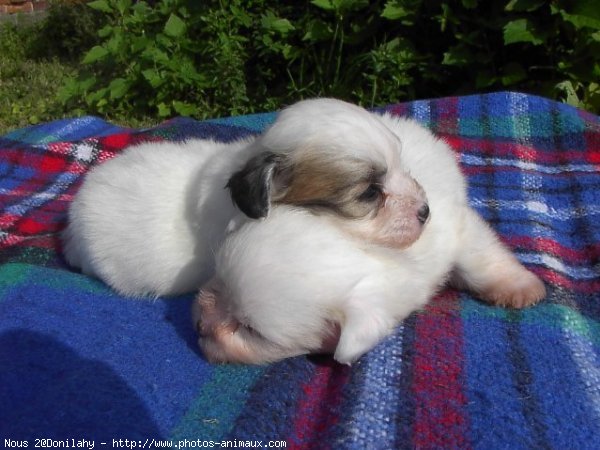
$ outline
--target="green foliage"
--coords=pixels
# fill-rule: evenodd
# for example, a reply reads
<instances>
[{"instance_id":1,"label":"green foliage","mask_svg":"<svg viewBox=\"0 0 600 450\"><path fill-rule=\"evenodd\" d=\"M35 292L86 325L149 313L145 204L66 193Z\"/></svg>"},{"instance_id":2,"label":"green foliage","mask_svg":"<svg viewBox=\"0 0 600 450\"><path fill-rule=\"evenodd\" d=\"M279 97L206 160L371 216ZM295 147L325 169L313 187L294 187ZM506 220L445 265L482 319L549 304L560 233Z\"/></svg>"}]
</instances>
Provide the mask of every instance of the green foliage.
<instances>
[{"instance_id":1,"label":"green foliage","mask_svg":"<svg viewBox=\"0 0 600 450\"><path fill-rule=\"evenodd\" d=\"M39 62L27 58L28 46L31 42L31 35L30 30L20 30L11 25L2 25L0 29L0 81L0 135L12 128L22 127L53 119L61 116L64 107L48 94L54 91L72 73L72 69L54 60Z\"/></svg>"},{"instance_id":2,"label":"green foliage","mask_svg":"<svg viewBox=\"0 0 600 450\"><path fill-rule=\"evenodd\" d=\"M98 33L102 41L87 52L82 61L90 70L69 81L59 93L61 99L67 103L77 101L80 107L103 114L109 111L127 112L138 114L149 112L164 118L175 114L202 116L204 111L215 111L209 105L212 99L227 100L232 112L238 112L235 107L247 101L244 92L245 86L244 71L242 66L245 38L239 34L239 17L232 16L234 9L208 8L192 1L164 0L151 7L144 0L132 4L131 0L98 0L88 3L89 7L107 14L107 23ZM244 14L242 8L237 13Z\"/></svg>"},{"instance_id":3,"label":"green foliage","mask_svg":"<svg viewBox=\"0 0 600 450\"><path fill-rule=\"evenodd\" d=\"M78 61L83 53L98 42L97 30L101 27L104 21L103 14L88 7L85 0L52 0L49 6L46 19L34 29L35 33L32 33L32 40L28 47L28 53L35 59L41 59L56 58L68 62Z\"/></svg>"},{"instance_id":4,"label":"green foliage","mask_svg":"<svg viewBox=\"0 0 600 450\"><path fill-rule=\"evenodd\" d=\"M449 70L448 79L457 81L456 86L461 86L459 91L478 90L516 89L535 93L567 102L573 105L600 113L600 11L595 0L582 0L575 2L563 0L546 1L540 0L511 0L507 2L473 2L477 7L471 12L464 1L450 7L448 2L439 19L449 33L448 40L450 44L442 62ZM461 75L458 69L466 69Z\"/></svg>"},{"instance_id":5,"label":"green foliage","mask_svg":"<svg viewBox=\"0 0 600 450\"><path fill-rule=\"evenodd\" d=\"M132 121L181 115L203 118L271 110L305 97L334 96L369 106L413 99L499 90L518 90L546 96L600 113L600 11L595 0L445 0L437 3L424 0L312 0L301 3L284 0L93 0L55 0L48 20L27 36L0 40L1 53L19 59L58 57L73 76L60 75L56 83L62 114L95 114ZM80 66L69 66L72 59L79 60Z\"/></svg>"},{"instance_id":6,"label":"green foliage","mask_svg":"<svg viewBox=\"0 0 600 450\"><path fill-rule=\"evenodd\" d=\"M364 0L313 0L304 5L273 0L209 0L204 2L165 0L155 2L153 7L143 1L133 3L129 0L96 0L88 4L91 8L104 14L107 23L98 33L102 40L88 51L82 61L89 72L69 82L60 93L62 101L103 114L112 111L157 115L163 117L180 114L204 117L212 115L237 114L267 109L304 97L317 96L335 96L368 105L425 97L502 89L518 89L553 97L596 111L600 108L598 94L600 17L593 0L575 2L563 1L520 0L481 2L477 0L430 2L423 0L392 0L371 2Z\"/></svg>"},{"instance_id":7,"label":"green foliage","mask_svg":"<svg viewBox=\"0 0 600 450\"><path fill-rule=\"evenodd\" d=\"M74 110L68 109L53 95L60 86L64 84L77 73L78 66L69 62L67 57L60 57L43 58L37 54L37 40L41 37L39 25L20 29L11 24L0 25L0 136L11 130L76 114ZM147 126L157 121L153 118L142 116L136 118L126 115L121 116L111 113L106 115L108 119L134 126ZM86 111L79 111L82 115Z\"/></svg>"}]
</instances>

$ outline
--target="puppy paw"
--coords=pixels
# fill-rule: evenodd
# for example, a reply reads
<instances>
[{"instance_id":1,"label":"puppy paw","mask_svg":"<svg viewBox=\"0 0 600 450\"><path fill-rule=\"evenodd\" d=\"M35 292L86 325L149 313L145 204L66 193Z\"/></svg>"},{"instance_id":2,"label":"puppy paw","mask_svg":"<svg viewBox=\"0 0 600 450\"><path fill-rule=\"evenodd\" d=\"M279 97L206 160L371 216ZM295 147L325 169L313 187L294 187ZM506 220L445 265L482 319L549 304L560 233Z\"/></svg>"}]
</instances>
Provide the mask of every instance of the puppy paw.
<instances>
[{"instance_id":1,"label":"puppy paw","mask_svg":"<svg viewBox=\"0 0 600 450\"><path fill-rule=\"evenodd\" d=\"M202 288L194 301L192 314L194 323L196 330L200 336L210 336L220 332L234 332L239 324L227 311L223 303L222 285L217 280L213 279L204 286Z\"/></svg>"},{"instance_id":2,"label":"puppy paw","mask_svg":"<svg viewBox=\"0 0 600 450\"><path fill-rule=\"evenodd\" d=\"M540 279L532 273L523 268L523 269L515 273L509 273L503 276L500 276L491 283L481 289L480 294L486 301L492 304L505 307L518 308L524 308L536 304L546 296L546 290L544 285Z\"/></svg>"},{"instance_id":3,"label":"puppy paw","mask_svg":"<svg viewBox=\"0 0 600 450\"><path fill-rule=\"evenodd\" d=\"M228 355L223 350L222 345L218 342L214 336L201 336L198 340L198 345L203 354L205 359L209 362L215 364L224 364L229 362Z\"/></svg>"},{"instance_id":4,"label":"puppy paw","mask_svg":"<svg viewBox=\"0 0 600 450\"><path fill-rule=\"evenodd\" d=\"M209 362L214 363L257 364L263 364L280 360L292 356L305 353L283 348L266 340L251 329L237 322L235 328L230 326L217 328L209 335L200 337L198 343L205 357Z\"/></svg>"}]
</instances>

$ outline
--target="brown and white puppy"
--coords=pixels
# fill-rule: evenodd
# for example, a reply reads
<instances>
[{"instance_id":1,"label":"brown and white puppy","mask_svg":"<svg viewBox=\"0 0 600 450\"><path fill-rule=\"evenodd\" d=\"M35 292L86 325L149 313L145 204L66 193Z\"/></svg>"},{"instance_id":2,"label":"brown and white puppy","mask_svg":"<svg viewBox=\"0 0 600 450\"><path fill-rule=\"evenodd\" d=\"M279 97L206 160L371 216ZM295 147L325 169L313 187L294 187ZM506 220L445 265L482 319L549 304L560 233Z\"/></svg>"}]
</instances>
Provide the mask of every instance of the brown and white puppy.
<instances>
[{"instance_id":1,"label":"brown and white puppy","mask_svg":"<svg viewBox=\"0 0 600 450\"><path fill-rule=\"evenodd\" d=\"M535 303L546 295L542 282L523 267L468 204L465 181L448 146L414 121L373 114L359 107L331 99L301 101L282 112L273 126L255 142L259 150L228 182L233 200L247 216L262 220L248 221L241 216L231 222L228 235L216 254L216 275L201 291L194 305L194 319L200 334L199 344L210 361L260 363L306 353L329 352L341 363L351 363L375 345L412 312L422 307L450 276L456 284L470 289L491 304L521 308Z\"/></svg>"}]
</instances>

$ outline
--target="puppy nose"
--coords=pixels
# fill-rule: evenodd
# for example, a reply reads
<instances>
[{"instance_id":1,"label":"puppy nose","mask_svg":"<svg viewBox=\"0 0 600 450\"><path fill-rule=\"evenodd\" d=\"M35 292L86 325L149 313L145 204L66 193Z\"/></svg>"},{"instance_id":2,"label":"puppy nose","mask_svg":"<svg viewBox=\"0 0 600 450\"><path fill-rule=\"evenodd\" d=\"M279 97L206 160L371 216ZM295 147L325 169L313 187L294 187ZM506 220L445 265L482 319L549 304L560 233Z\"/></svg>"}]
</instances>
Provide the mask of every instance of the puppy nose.
<instances>
[{"instance_id":1,"label":"puppy nose","mask_svg":"<svg viewBox=\"0 0 600 450\"><path fill-rule=\"evenodd\" d=\"M425 203L417 212L417 217L420 223L423 224L426 222L429 217L430 213L429 205Z\"/></svg>"}]
</instances>

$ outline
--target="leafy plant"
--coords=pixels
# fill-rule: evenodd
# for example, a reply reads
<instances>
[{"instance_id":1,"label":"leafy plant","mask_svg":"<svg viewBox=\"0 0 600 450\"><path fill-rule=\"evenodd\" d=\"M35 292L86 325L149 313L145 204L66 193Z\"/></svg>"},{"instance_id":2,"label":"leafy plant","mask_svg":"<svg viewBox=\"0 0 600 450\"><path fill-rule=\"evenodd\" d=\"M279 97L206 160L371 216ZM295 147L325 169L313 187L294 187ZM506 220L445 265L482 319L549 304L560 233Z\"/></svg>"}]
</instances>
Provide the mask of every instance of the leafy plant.
<instances>
[{"instance_id":1,"label":"leafy plant","mask_svg":"<svg viewBox=\"0 0 600 450\"><path fill-rule=\"evenodd\" d=\"M83 53L98 43L97 29L101 28L105 19L102 13L88 7L85 0L51 0L47 12L46 18L40 25L35 27L31 40L27 47L28 55L37 60L55 58L67 62L78 61Z\"/></svg>"},{"instance_id":2,"label":"leafy plant","mask_svg":"<svg viewBox=\"0 0 600 450\"><path fill-rule=\"evenodd\" d=\"M97 0L87 3L89 11L101 16L99 32L81 59L82 69L65 83L58 93L66 111L134 118L152 116L160 118L183 114L199 118L271 110L307 96L335 96L369 106L420 98L509 89L540 94L595 111L600 111L600 12L594 0L492 0L446 0L438 3L421 0L313 0L300 6L297 2L270 0L159 0L153 1Z\"/></svg>"},{"instance_id":3,"label":"leafy plant","mask_svg":"<svg viewBox=\"0 0 600 450\"><path fill-rule=\"evenodd\" d=\"M566 101L574 105L600 112L599 84L600 76L600 10L594 0L585 0L574 2L559 0L548 1L538 0L511 0L507 2L482 2L471 0L452 5L445 3L438 17L442 25L449 33L448 37L449 47L444 54L443 64L450 68L449 79L462 78L463 90L519 89Z\"/></svg>"},{"instance_id":4,"label":"leafy plant","mask_svg":"<svg viewBox=\"0 0 600 450\"><path fill-rule=\"evenodd\" d=\"M91 70L67 83L60 93L61 99L67 103L79 100L81 106L103 113L114 109L136 113L155 112L160 118L175 114L203 116L203 111L215 111L213 100L226 101L233 112L243 112L242 106L248 102L245 92L245 70L239 63L244 57L244 44L247 40L240 32L240 27L247 23L248 19L243 10L233 1L228 8L209 8L192 1L176 0L164 0L151 7L144 0L132 4L131 0L98 0L88 3L89 7L104 12L108 18L108 23L99 32L102 42L89 50L81 61Z\"/></svg>"}]
</instances>

